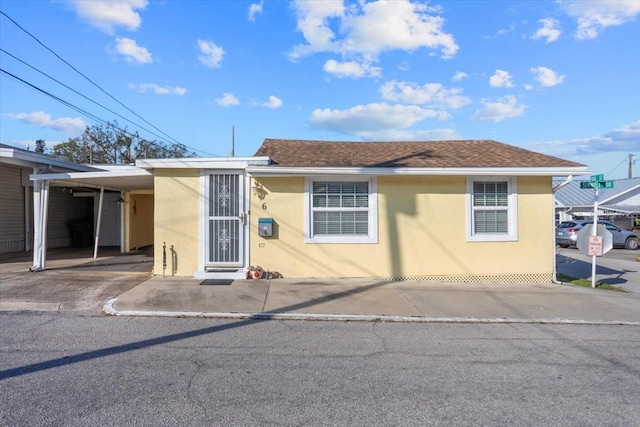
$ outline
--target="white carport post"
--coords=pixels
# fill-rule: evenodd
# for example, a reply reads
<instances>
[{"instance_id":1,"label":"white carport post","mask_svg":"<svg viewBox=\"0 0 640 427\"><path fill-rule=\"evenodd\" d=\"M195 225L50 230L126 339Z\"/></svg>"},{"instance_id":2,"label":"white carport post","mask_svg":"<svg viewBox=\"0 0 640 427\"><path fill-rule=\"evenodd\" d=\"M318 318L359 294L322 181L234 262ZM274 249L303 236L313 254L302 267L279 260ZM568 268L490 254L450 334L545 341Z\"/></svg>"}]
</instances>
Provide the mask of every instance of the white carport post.
<instances>
[{"instance_id":1,"label":"white carport post","mask_svg":"<svg viewBox=\"0 0 640 427\"><path fill-rule=\"evenodd\" d=\"M46 260L47 230L49 187L49 181L45 180L34 180L34 244L33 255L34 261L30 271L41 271L45 270Z\"/></svg>"},{"instance_id":2,"label":"white carport post","mask_svg":"<svg viewBox=\"0 0 640 427\"><path fill-rule=\"evenodd\" d=\"M125 198L125 192L121 190L120 196L120 200L123 200L120 203L120 252L125 254L125 223L126 217L125 204L128 198L129 197Z\"/></svg>"},{"instance_id":3,"label":"white carport post","mask_svg":"<svg viewBox=\"0 0 640 427\"><path fill-rule=\"evenodd\" d=\"M98 214L97 218L96 231L94 247L94 259L98 258L97 257L97 253L98 249L100 232L103 203L104 193L104 187L101 187L99 201Z\"/></svg>"}]
</instances>

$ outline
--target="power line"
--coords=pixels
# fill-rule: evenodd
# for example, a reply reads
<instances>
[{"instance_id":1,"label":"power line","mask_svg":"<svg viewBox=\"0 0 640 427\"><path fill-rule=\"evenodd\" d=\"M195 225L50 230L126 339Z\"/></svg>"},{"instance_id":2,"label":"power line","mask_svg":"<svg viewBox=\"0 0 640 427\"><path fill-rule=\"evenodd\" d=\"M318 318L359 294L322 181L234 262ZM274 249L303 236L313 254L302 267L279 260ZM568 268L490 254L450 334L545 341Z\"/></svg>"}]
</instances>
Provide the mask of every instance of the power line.
<instances>
[{"instance_id":1,"label":"power line","mask_svg":"<svg viewBox=\"0 0 640 427\"><path fill-rule=\"evenodd\" d=\"M152 131L130 120L118 113L99 103L95 101L83 94L70 87L44 72L31 65L19 58L5 50L0 47L0 51L6 54L25 65L59 84L80 96L98 106L106 110L130 123L146 131L162 140L163 137Z\"/></svg>"},{"instance_id":2,"label":"power line","mask_svg":"<svg viewBox=\"0 0 640 427\"><path fill-rule=\"evenodd\" d=\"M50 97L68 107L96 121L112 127L133 138L138 138L156 147L161 150L166 151L169 149L153 141L149 141L142 138L103 119L69 102L15 75L1 68L0 71L1 72L30 87L35 90L44 94ZM186 148L193 149L182 144L178 143L176 144L181 145ZM194 151L200 151L199 149Z\"/></svg>"},{"instance_id":3,"label":"power line","mask_svg":"<svg viewBox=\"0 0 640 427\"><path fill-rule=\"evenodd\" d=\"M0 72L1 72L30 87L35 90L44 94L63 104L76 111L88 117L97 122L108 124L109 122L59 97L17 76L1 68L0 67ZM113 126L130 136L136 136L116 126Z\"/></svg>"},{"instance_id":4,"label":"power line","mask_svg":"<svg viewBox=\"0 0 640 427\"><path fill-rule=\"evenodd\" d=\"M623 164L626 162L627 162L627 158L625 158L618 164L606 173L605 176L611 175L614 172Z\"/></svg>"},{"instance_id":5,"label":"power line","mask_svg":"<svg viewBox=\"0 0 640 427\"><path fill-rule=\"evenodd\" d=\"M80 75L105 94L140 119L174 142L180 144L180 142L152 124L136 113L117 99L88 77L73 66L54 51L43 43L35 36L21 26L4 12L0 10L0 14L4 16L8 19L21 30L34 39L39 44Z\"/></svg>"}]
</instances>

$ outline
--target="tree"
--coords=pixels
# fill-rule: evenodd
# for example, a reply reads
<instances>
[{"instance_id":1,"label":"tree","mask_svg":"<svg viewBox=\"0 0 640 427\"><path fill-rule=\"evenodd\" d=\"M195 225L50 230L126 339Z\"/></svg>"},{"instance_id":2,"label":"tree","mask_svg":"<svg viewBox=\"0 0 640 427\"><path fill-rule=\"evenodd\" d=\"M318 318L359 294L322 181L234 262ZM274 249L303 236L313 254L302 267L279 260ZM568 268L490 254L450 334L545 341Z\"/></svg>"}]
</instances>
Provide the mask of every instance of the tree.
<instances>
[{"instance_id":1,"label":"tree","mask_svg":"<svg viewBox=\"0 0 640 427\"><path fill-rule=\"evenodd\" d=\"M90 147L84 146L79 142L79 138L72 138L67 142L54 145L51 151L50 155L56 158L74 163L85 164L92 163L91 160Z\"/></svg>"},{"instance_id":2,"label":"tree","mask_svg":"<svg viewBox=\"0 0 640 427\"><path fill-rule=\"evenodd\" d=\"M54 145L50 155L63 160L78 163L113 164L132 164L139 158L167 158L194 157L195 153L191 152L182 144L169 144L164 142L150 141L141 138L137 132L133 133L128 132L126 128L121 129L115 121L102 125L87 126L82 134L75 138L70 138L67 142Z\"/></svg>"},{"instance_id":3,"label":"tree","mask_svg":"<svg viewBox=\"0 0 640 427\"><path fill-rule=\"evenodd\" d=\"M35 152L38 153L44 154L45 153L46 145L45 141L41 139L37 139L35 143Z\"/></svg>"}]
</instances>

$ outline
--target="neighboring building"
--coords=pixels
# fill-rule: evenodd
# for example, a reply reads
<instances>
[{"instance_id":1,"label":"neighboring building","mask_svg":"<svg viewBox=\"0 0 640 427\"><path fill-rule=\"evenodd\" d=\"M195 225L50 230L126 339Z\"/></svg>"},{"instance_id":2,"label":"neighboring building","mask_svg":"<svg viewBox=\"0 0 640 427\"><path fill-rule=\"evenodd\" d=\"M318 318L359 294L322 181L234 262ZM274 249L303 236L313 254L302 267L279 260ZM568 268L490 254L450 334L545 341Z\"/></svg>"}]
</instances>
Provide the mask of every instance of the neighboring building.
<instances>
[{"instance_id":1,"label":"neighboring building","mask_svg":"<svg viewBox=\"0 0 640 427\"><path fill-rule=\"evenodd\" d=\"M94 168L62 161L42 154L2 144L0 144L0 253L28 251L33 248L34 211L33 206L33 183L29 179L29 174L48 172L88 171ZM93 215L93 200L74 197L71 190L64 187L55 187L50 193L47 235L47 248L69 247L72 243L68 223L75 220L80 222L88 218L90 228Z\"/></svg>"},{"instance_id":2,"label":"neighboring building","mask_svg":"<svg viewBox=\"0 0 640 427\"><path fill-rule=\"evenodd\" d=\"M120 188L126 206L123 227L133 233L139 228L132 223L132 196L153 193L152 226L155 263L153 273L201 278L245 278L252 265L286 277L364 277L450 281L551 282L554 273L555 255L553 178L590 174L586 166L493 141L350 142L309 141L266 139L254 157L159 159L140 160L126 173L119 171L41 175L32 179Z\"/></svg>"},{"instance_id":3,"label":"neighboring building","mask_svg":"<svg viewBox=\"0 0 640 427\"><path fill-rule=\"evenodd\" d=\"M95 235L99 234L99 246L115 246L126 252L132 249L153 244L153 180L149 174L133 166L115 165L83 165L66 162L35 152L0 144L0 253L29 251L35 248L46 249L73 247L95 247ZM99 233L95 233L99 221L100 225ZM96 176L100 185L96 185Z\"/></svg>"},{"instance_id":4,"label":"neighboring building","mask_svg":"<svg viewBox=\"0 0 640 427\"><path fill-rule=\"evenodd\" d=\"M640 178L633 178L613 180L614 188L598 190L598 217L609 221L624 229L630 229L637 225L636 221L640 216ZM594 207L595 189L580 189L580 181L573 181L569 184L564 186L557 191L555 200L556 212L556 223L569 220L589 218L593 216Z\"/></svg>"}]
</instances>

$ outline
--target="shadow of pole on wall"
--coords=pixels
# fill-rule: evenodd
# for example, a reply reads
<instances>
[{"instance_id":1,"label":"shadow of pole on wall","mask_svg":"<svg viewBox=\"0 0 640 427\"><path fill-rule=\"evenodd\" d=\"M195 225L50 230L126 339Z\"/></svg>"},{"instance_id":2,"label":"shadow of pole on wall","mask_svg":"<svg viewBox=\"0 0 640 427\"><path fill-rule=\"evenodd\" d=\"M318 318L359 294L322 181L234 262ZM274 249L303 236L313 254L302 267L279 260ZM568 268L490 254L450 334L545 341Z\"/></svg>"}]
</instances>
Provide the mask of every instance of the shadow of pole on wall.
<instances>
[{"instance_id":1,"label":"shadow of pole on wall","mask_svg":"<svg viewBox=\"0 0 640 427\"><path fill-rule=\"evenodd\" d=\"M171 275L174 276L176 275L178 268L178 255L176 250L175 250L173 245L170 246L171 258Z\"/></svg>"}]
</instances>

